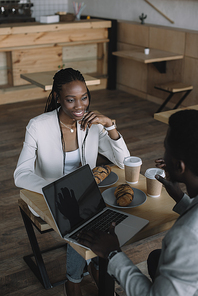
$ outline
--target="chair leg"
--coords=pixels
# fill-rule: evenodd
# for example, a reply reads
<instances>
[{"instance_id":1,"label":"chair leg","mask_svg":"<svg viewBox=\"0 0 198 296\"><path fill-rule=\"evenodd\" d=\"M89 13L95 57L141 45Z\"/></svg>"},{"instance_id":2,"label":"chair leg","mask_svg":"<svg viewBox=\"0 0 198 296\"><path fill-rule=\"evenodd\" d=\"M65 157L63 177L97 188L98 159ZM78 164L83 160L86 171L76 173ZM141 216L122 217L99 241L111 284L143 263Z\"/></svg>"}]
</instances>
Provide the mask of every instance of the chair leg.
<instances>
[{"instance_id":1,"label":"chair leg","mask_svg":"<svg viewBox=\"0 0 198 296\"><path fill-rule=\"evenodd\" d=\"M170 94L167 98L158 109L156 113L159 113L165 106L170 100L174 94L175 93L170 93Z\"/></svg>"},{"instance_id":2,"label":"chair leg","mask_svg":"<svg viewBox=\"0 0 198 296\"><path fill-rule=\"evenodd\" d=\"M185 96L182 96L182 97L179 101L175 106L173 109L177 109L178 107L184 100L192 90L193 89L189 90L183 95Z\"/></svg>"}]
</instances>

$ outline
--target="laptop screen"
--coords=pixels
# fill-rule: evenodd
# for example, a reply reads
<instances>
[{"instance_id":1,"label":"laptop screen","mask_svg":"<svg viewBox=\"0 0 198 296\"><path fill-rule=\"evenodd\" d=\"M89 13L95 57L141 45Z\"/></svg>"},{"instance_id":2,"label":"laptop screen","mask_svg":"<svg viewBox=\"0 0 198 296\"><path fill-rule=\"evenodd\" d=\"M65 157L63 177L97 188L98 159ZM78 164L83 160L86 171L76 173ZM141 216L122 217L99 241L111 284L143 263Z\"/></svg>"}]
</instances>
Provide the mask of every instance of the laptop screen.
<instances>
[{"instance_id":1,"label":"laptop screen","mask_svg":"<svg viewBox=\"0 0 198 296\"><path fill-rule=\"evenodd\" d=\"M71 173L62 177L54 182L49 184L42 188L46 201L50 209L52 215L59 230L62 237L71 232L104 208L106 206L91 170L88 164L83 166Z\"/></svg>"}]
</instances>

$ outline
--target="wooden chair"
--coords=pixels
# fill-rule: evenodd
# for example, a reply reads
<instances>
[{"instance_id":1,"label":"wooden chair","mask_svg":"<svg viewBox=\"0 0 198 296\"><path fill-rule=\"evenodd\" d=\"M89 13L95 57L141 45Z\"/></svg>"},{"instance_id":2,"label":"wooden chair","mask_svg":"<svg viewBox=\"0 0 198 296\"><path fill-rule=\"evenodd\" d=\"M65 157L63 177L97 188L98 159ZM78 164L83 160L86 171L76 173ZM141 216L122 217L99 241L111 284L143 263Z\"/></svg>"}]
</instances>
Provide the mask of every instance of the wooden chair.
<instances>
[{"instance_id":1,"label":"wooden chair","mask_svg":"<svg viewBox=\"0 0 198 296\"><path fill-rule=\"evenodd\" d=\"M180 82L171 81L160 85L156 85L155 88L169 93L169 95L165 101L162 104L159 108L156 113L160 112L170 100L176 92L177 93L184 92L184 94L177 104L175 106L173 109L177 109L180 104L181 104L191 91L192 91L193 87L194 86L190 85Z\"/></svg>"},{"instance_id":2,"label":"wooden chair","mask_svg":"<svg viewBox=\"0 0 198 296\"><path fill-rule=\"evenodd\" d=\"M66 243L62 243L62 244L52 248L47 249L41 252L38 243L34 230L33 226L42 234L53 230L48 224L39 217L36 217L32 214L27 205L22 199L18 199L18 203L24 223L31 246L33 252L34 253L23 257L24 260L28 266L32 271L44 287L45 289L49 289L62 284L65 282L65 279L61 281L53 283L54 284L51 283L49 278L47 272L42 256L42 254L59 248L66 247ZM33 259L32 261L32 257L34 257L36 262L36 265L35 263Z\"/></svg>"}]
</instances>

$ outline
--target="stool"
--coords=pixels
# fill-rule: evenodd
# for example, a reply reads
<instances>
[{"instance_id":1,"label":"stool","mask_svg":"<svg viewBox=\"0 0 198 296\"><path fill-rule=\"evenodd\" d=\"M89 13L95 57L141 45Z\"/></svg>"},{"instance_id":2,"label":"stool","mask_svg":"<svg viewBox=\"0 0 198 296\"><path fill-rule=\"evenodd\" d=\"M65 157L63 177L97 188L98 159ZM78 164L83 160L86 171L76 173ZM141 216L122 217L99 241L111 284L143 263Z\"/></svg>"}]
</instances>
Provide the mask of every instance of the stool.
<instances>
[{"instance_id":1,"label":"stool","mask_svg":"<svg viewBox=\"0 0 198 296\"><path fill-rule=\"evenodd\" d=\"M180 104L181 104L191 91L192 91L193 87L194 86L190 85L180 82L171 81L164 84L158 85L155 86L155 88L169 93L169 95L165 101L162 104L159 108L156 113L160 112L170 100L175 93L185 92L181 99L179 101L175 106L173 109L177 109Z\"/></svg>"},{"instance_id":2,"label":"stool","mask_svg":"<svg viewBox=\"0 0 198 296\"><path fill-rule=\"evenodd\" d=\"M49 289L62 284L65 282L66 278L64 280L51 284L50 280L48 276L46 268L42 257L42 253L45 253L56 249L61 248L66 246L66 243L57 246L52 248L50 248L41 252L38 243L34 230L33 226L41 233L45 233L53 230L48 224L39 217L36 217L32 214L27 205L22 199L18 199L18 203L24 223L28 236L30 243L32 248L33 254L28 255L23 257L24 260L28 266L44 287L45 289ZM32 260L33 255L34 256L36 263Z\"/></svg>"}]
</instances>

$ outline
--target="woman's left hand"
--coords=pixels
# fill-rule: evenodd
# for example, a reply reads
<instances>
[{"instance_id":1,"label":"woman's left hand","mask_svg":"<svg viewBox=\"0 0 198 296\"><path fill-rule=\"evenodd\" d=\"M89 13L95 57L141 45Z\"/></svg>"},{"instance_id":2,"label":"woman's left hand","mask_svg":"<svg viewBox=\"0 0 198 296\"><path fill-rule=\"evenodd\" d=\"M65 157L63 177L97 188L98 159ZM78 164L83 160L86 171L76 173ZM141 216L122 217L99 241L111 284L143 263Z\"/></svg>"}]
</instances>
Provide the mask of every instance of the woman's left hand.
<instances>
[{"instance_id":1,"label":"woman's left hand","mask_svg":"<svg viewBox=\"0 0 198 296\"><path fill-rule=\"evenodd\" d=\"M108 127L112 126L112 120L109 118L99 113L98 113L92 111L88 111L90 112L86 113L82 120L79 121L80 124L82 129L85 130L86 130L87 126L90 128L92 124L100 124L104 126L104 127Z\"/></svg>"}]
</instances>

